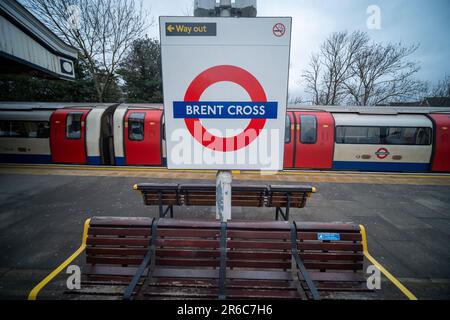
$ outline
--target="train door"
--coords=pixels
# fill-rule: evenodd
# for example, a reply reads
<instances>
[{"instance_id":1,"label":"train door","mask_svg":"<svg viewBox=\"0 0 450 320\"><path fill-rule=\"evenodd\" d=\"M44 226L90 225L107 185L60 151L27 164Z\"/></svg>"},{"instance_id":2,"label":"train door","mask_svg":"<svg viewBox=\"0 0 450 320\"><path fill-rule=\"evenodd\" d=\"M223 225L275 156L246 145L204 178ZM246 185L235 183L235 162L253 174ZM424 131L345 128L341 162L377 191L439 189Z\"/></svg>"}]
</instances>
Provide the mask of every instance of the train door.
<instances>
[{"instance_id":1,"label":"train door","mask_svg":"<svg viewBox=\"0 0 450 320\"><path fill-rule=\"evenodd\" d=\"M129 109L125 115L124 134L124 144L126 164L133 165L162 165L161 134L161 130L162 110L157 110Z\"/></svg>"},{"instance_id":2,"label":"train door","mask_svg":"<svg viewBox=\"0 0 450 320\"><path fill-rule=\"evenodd\" d=\"M50 120L50 141L52 158L52 162L59 163L74 163L83 164L87 163L86 148L86 130L85 125L86 121L86 117L90 110L88 109L60 109L52 113Z\"/></svg>"},{"instance_id":3,"label":"train door","mask_svg":"<svg viewBox=\"0 0 450 320\"><path fill-rule=\"evenodd\" d=\"M295 130L296 124L294 115L292 111L288 111L286 115L285 130L285 134L284 157L284 168L293 168L295 164L295 152L296 142L295 144L296 139Z\"/></svg>"},{"instance_id":4,"label":"train door","mask_svg":"<svg viewBox=\"0 0 450 320\"><path fill-rule=\"evenodd\" d=\"M432 162L432 171L450 172L450 114L429 114L434 123L435 131L435 137L433 153Z\"/></svg>"},{"instance_id":5,"label":"train door","mask_svg":"<svg viewBox=\"0 0 450 320\"><path fill-rule=\"evenodd\" d=\"M101 119L100 142L100 152L101 160L102 164L111 165L115 165L114 146L113 118L117 105L108 108L102 115Z\"/></svg>"},{"instance_id":6,"label":"train door","mask_svg":"<svg viewBox=\"0 0 450 320\"><path fill-rule=\"evenodd\" d=\"M333 160L334 136L334 120L331 114L326 112L295 112L295 121L297 125L296 137L295 168L331 169Z\"/></svg>"}]
</instances>

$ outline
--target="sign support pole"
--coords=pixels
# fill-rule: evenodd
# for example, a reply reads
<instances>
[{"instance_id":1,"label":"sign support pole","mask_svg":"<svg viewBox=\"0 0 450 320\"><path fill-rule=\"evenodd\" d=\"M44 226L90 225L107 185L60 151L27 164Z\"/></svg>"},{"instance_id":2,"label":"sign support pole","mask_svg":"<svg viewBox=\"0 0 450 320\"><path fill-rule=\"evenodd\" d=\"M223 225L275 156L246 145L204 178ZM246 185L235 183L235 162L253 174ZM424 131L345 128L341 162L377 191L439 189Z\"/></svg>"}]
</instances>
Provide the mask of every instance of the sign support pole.
<instances>
[{"instance_id":1,"label":"sign support pole","mask_svg":"<svg viewBox=\"0 0 450 320\"><path fill-rule=\"evenodd\" d=\"M231 171L227 170L218 170L216 177L216 218L221 220L221 221L225 222L231 219L231 194L232 190L231 189L232 175Z\"/></svg>"}]
</instances>

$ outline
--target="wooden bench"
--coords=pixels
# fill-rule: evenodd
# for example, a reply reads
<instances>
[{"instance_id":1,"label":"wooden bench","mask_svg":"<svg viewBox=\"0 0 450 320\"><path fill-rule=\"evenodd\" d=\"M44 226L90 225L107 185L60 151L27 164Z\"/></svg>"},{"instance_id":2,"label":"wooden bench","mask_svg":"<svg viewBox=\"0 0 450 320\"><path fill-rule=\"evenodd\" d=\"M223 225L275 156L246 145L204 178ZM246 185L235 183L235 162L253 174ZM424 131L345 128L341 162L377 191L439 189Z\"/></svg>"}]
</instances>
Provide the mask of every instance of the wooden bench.
<instances>
[{"instance_id":1,"label":"wooden bench","mask_svg":"<svg viewBox=\"0 0 450 320\"><path fill-rule=\"evenodd\" d=\"M365 237L362 227L348 223L318 223L275 221L232 221L228 222L141 218L94 217L86 223L82 248L86 255L81 290L68 290L63 298L69 299L112 298L122 299L205 298L236 299L258 298L332 299L365 297L372 294L367 288L364 273L364 245ZM40 283L29 295L33 299L45 284ZM62 266L67 266L75 258L73 254ZM52 273L44 282L52 278L57 275ZM61 265L56 271L62 271Z\"/></svg>"},{"instance_id":2,"label":"wooden bench","mask_svg":"<svg viewBox=\"0 0 450 320\"><path fill-rule=\"evenodd\" d=\"M289 214L290 208L303 208L306 204L307 198L316 191L315 187L299 185L232 185L232 206L253 207L274 207L276 210L275 217L277 221L280 215L285 220L289 220ZM168 212L173 219L173 206L216 206L216 188L214 184L172 184L143 183L134 185L133 189L141 191L145 205L159 205L159 217L164 218Z\"/></svg>"}]
</instances>

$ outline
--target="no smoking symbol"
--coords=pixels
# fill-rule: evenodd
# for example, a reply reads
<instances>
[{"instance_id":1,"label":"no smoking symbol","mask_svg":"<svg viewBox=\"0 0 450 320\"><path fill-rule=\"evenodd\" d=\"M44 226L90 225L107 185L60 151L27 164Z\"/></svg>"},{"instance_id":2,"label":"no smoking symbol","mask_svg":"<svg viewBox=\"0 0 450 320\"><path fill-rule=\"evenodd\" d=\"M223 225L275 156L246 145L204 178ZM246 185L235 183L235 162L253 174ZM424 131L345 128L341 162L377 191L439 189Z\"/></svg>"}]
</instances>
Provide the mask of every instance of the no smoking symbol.
<instances>
[{"instance_id":1,"label":"no smoking symbol","mask_svg":"<svg viewBox=\"0 0 450 320\"><path fill-rule=\"evenodd\" d=\"M273 34L278 37L284 36L286 29L285 25L281 23L278 23L273 26Z\"/></svg>"}]
</instances>

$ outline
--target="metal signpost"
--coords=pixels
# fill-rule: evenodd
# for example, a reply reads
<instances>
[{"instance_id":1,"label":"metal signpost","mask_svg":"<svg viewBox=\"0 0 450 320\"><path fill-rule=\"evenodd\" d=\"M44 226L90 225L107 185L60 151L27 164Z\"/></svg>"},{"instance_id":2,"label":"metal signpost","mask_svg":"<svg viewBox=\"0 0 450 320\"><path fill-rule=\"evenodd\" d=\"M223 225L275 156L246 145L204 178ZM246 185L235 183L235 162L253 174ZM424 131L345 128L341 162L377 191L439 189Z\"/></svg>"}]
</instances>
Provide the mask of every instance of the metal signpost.
<instances>
[{"instance_id":1,"label":"metal signpost","mask_svg":"<svg viewBox=\"0 0 450 320\"><path fill-rule=\"evenodd\" d=\"M284 135L287 95L291 27L291 18L283 17L252 18L212 17L160 17L160 36L161 42L166 136L167 146L167 161L169 169L212 169L219 170L217 177L217 216L225 221L231 218L231 170L245 169L250 170L281 170L283 166Z\"/></svg>"}]
</instances>

